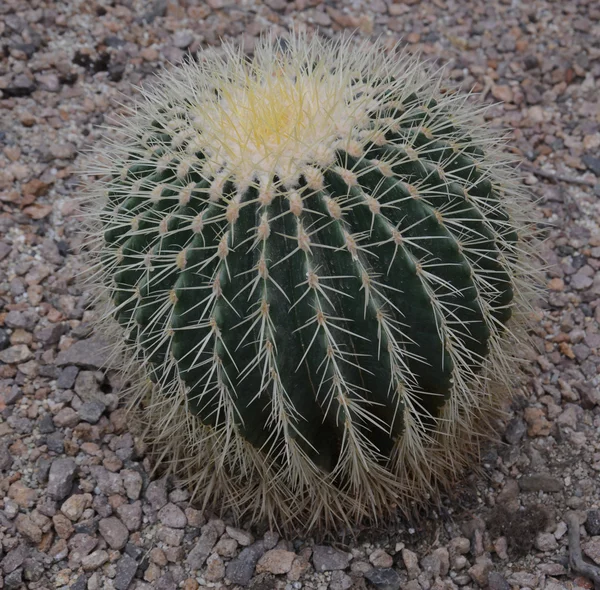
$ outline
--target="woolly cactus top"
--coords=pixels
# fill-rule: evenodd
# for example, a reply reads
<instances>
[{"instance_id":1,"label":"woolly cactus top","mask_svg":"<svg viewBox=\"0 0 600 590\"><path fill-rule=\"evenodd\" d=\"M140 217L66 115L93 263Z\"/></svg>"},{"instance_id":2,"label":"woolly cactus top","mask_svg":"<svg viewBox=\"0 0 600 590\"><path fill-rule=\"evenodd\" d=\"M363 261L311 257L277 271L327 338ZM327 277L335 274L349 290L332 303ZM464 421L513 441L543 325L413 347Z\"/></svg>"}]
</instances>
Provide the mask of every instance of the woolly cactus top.
<instances>
[{"instance_id":1,"label":"woolly cactus top","mask_svg":"<svg viewBox=\"0 0 600 590\"><path fill-rule=\"evenodd\" d=\"M155 385L140 395L153 439L170 457L173 470L188 478L204 502L303 527L377 515L434 492L438 481L450 481L482 432L481 422L509 393L507 388L492 396L490 384L508 380L514 370L505 323L525 308L523 251L528 222L526 203L494 140L461 95L440 92L438 78L413 59L366 43L328 42L293 34L284 44L263 38L251 60L231 45L165 75L123 127L127 139L104 150L108 183L100 185L99 276L110 297L109 312L123 328L131 366L143 367Z\"/></svg>"}]
</instances>

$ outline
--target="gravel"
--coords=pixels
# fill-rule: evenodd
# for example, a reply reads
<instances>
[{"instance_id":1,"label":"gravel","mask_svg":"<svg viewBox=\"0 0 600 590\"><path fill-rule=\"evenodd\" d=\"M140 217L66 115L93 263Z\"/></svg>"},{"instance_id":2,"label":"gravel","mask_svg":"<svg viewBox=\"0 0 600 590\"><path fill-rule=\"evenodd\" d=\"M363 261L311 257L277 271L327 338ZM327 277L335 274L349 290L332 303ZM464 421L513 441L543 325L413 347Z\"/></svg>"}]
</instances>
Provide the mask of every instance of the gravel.
<instances>
[{"instance_id":1,"label":"gravel","mask_svg":"<svg viewBox=\"0 0 600 590\"><path fill-rule=\"evenodd\" d=\"M590 582L569 572L565 514L573 510L581 523L582 548L590 563L600 563L600 125L597 108L600 73L600 10L595 0L508 2L453 0L298 0L116 1L7 0L0 7L3 60L0 64L0 486L0 588L10 589L138 590L236 586L318 590L374 587L380 590L541 589L591 588ZM83 269L77 204L80 156L99 139L102 123L117 116L153 73L225 38L242 40L249 51L261 30L285 31L292 25L333 35L343 30L404 45L446 69L446 77L464 90L475 89L490 106L485 118L497 129L510 129L508 140L541 213L548 296L537 302L531 347L518 351L532 362L508 411L502 444L486 449L480 472L468 473L444 500L421 520L399 520L326 540L280 539L276 533L202 512L176 479L155 479L143 445L132 432L117 397L125 385L110 365L112 348L89 328L99 312L89 306L92 297L76 281ZM544 510L546 524L525 520L535 505ZM516 537L524 529L532 539L529 546Z\"/></svg>"}]
</instances>

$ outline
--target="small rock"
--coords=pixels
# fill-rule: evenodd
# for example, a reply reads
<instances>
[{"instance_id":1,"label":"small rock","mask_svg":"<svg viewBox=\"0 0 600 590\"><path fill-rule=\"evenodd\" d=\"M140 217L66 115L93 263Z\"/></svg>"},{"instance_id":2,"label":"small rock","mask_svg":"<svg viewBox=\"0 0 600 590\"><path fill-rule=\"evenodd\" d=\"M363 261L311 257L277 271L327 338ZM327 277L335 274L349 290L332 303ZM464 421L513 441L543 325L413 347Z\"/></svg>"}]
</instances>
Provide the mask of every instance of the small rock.
<instances>
[{"instance_id":1,"label":"small rock","mask_svg":"<svg viewBox=\"0 0 600 590\"><path fill-rule=\"evenodd\" d=\"M262 540L265 550L269 550L274 548L277 544L279 537L278 533L271 531L267 531L264 535Z\"/></svg>"},{"instance_id":2,"label":"small rock","mask_svg":"<svg viewBox=\"0 0 600 590\"><path fill-rule=\"evenodd\" d=\"M585 154L581 159L584 164L586 165L589 170L593 172L596 176L600 177L600 158L589 154Z\"/></svg>"},{"instance_id":3,"label":"small rock","mask_svg":"<svg viewBox=\"0 0 600 590\"><path fill-rule=\"evenodd\" d=\"M541 408L531 407L527 407L524 412L524 416L528 426L527 432L530 437L540 437L549 436L551 429L551 423L546 418L544 412Z\"/></svg>"},{"instance_id":4,"label":"small rock","mask_svg":"<svg viewBox=\"0 0 600 590\"><path fill-rule=\"evenodd\" d=\"M117 564L116 571L116 575L113 583L116 590L127 590L129 587L134 577L138 567L138 564L136 560L127 554L124 554Z\"/></svg>"},{"instance_id":5,"label":"small rock","mask_svg":"<svg viewBox=\"0 0 600 590\"><path fill-rule=\"evenodd\" d=\"M21 590L23 587L23 578L22 580L23 571L22 569L18 569L13 572L4 578L4 590Z\"/></svg>"},{"instance_id":6,"label":"small rock","mask_svg":"<svg viewBox=\"0 0 600 590\"><path fill-rule=\"evenodd\" d=\"M184 528L187 523L187 519L183 511L179 507L172 503L168 503L159 510L158 517L161 522L167 526L174 528Z\"/></svg>"},{"instance_id":7,"label":"small rock","mask_svg":"<svg viewBox=\"0 0 600 590\"><path fill-rule=\"evenodd\" d=\"M76 148L73 144L66 142L68 143L52 143L50 147L50 152L54 158L59 159L71 159L75 156L76 152Z\"/></svg>"},{"instance_id":8,"label":"small rock","mask_svg":"<svg viewBox=\"0 0 600 590\"><path fill-rule=\"evenodd\" d=\"M185 49L191 45L194 40L194 36L191 32L187 31L177 31L173 37L173 45L180 49Z\"/></svg>"},{"instance_id":9,"label":"small rock","mask_svg":"<svg viewBox=\"0 0 600 590\"><path fill-rule=\"evenodd\" d=\"M98 524L99 531L108 544L112 549L121 550L126 544L129 536L129 532L126 526L116 517L110 517L100 520Z\"/></svg>"},{"instance_id":10,"label":"small rock","mask_svg":"<svg viewBox=\"0 0 600 590\"><path fill-rule=\"evenodd\" d=\"M226 531L229 536L242 546L249 546L254 542L254 538L252 534L246 531L239 529L227 526Z\"/></svg>"},{"instance_id":11,"label":"small rock","mask_svg":"<svg viewBox=\"0 0 600 590\"><path fill-rule=\"evenodd\" d=\"M444 578L447 574L449 570L449 551L443 547L437 549L429 555L424 557L421 561L421 566L423 570L431 574L433 578L441 577Z\"/></svg>"},{"instance_id":12,"label":"small rock","mask_svg":"<svg viewBox=\"0 0 600 590\"><path fill-rule=\"evenodd\" d=\"M393 564L393 558L386 552L382 549L377 549L369 555L369 560L374 567L379 568L391 568Z\"/></svg>"},{"instance_id":13,"label":"small rock","mask_svg":"<svg viewBox=\"0 0 600 590\"><path fill-rule=\"evenodd\" d=\"M57 458L52 463L49 473L47 488L47 492L50 497L61 502L71 491L77 467L75 461L70 458Z\"/></svg>"},{"instance_id":14,"label":"small rock","mask_svg":"<svg viewBox=\"0 0 600 590\"><path fill-rule=\"evenodd\" d=\"M481 587L485 587L488 583L488 577L490 572L492 568L492 563L490 559L484 558L479 558L477 562L470 568L469 568L468 572L472 579L477 585Z\"/></svg>"},{"instance_id":15,"label":"small rock","mask_svg":"<svg viewBox=\"0 0 600 590\"><path fill-rule=\"evenodd\" d=\"M66 499L60 509L63 514L68 517L71 521L75 522L81 518L83 512L91 503L92 498L90 494L75 494Z\"/></svg>"},{"instance_id":16,"label":"small rock","mask_svg":"<svg viewBox=\"0 0 600 590\"><path fill-rule=\"evenodd\" d=\"M595 536L581 546L585 555L591 559L598 565L600 565L600 536Z\"/></svg>"},{"instance_id":17,"label":"small rock","mask_svg":"<svg viewBox=\"0 0 600 590\"><path fill-rule=\"evenodd\" d=\"M504 436L505 440L510 444L515 444L519 443L522 438L525 434L527 429L525 422L520 418L517 417L512 419L508 424L505 431Z\"/></svg>"},{"instance_id":18,"label":"small rock","mask_svg":"<svg viewBox=\"0 0 600 590\"><path fill-rule=\"evenodd\" d=\"M549 533L542 533L537 534L535 541L535 547L540 551L551 551L557 548L558 544L553 534Z\"/></svg>"},{"instance_id":19,"label":"small rock","mask_svg":"<svg viewBox=\"0 0 600 590\"><path fill-rule=\"evenodd\" d=\"M1 562L2 569L6 575L14 571L22 565L25 560L29 555L30 551L25 543L21 543L16 547L8 552Z\"/></svg>"},{"instance_id":20,"label":"small rock","mask_svg":"<svg viewBox=\"0 0 600 590\"><path fill-rule=\"evenodd\" d=\"M228 536L223 536L218 542L214 548L215 553L221 556L231 558L235 556L238 545L238 542L234 539Z\"/></svg>"},{"instance_id":21,"label":"small rock","mask_svg":"<svg viewBox=\"0 0 600 590\"><path fill-rule=\"evenodd\" d=\"M536 588L539 580L539 577L535 574L522 571L518 572L514 572L508 579L509 583L514 584L518 586L523 586L532 588Z\"/></svg>"},{"instance_id":22,"label":"small rock","mask_svg":"<svg viewBox=\"0 0 600 590\"><path fill-rule=\"evenodd\" d=\"M571 285L574 289L579 290L585 290L589 288L593 283L593 269L591 277L590 274L589 267L586 265L580 269L573 275L571 277Z\"/></svg>"},{"instance_id":23,"label":"small rock","mask_svg":"<svg viewBox=\"0 0 600 590\"><path fill-rule=\"evenodd\" d=\"M494 84L491 90L492 94L496 99L505 103L510 103L513 99L513 93L509 85L496 85Z\"/></svg>"},{"instance_id":24,"label":"small rock","mask_svg":"<svg viewBox=\"0 0 600 590\"><path fill-rule=\"evenodd\" d=\"M54 424L60 428L67 428L76 426L79 422L80 418L77 412L70 407L63 407L53 418Z\"/></svg>"},{"instance_id":25,"label":"small rock","mask_svg":"<svg viewBox=\"0 0 600 590\"><path fill-rule=\"evenodd\" d=\"M199 528L203 526L206 522L206 519L203 514L201 510L196 510L188 506L184 511L188 522L188 526Z\"/></svg>"},{"instance_id":26,"label":"small rock","mask_svg":"<svg viewBox=\"0 0 600 590\"><path fill-rule=\"evenodd\" d=\"M313 565L316 571L320 572L336 570L343 570L347 568L352 558L352 554L341 551L328 546L316 545L313 549Z\"/></svg>"},{"instance_id":27,"label":"small rock","mask_svg":"<svg viewBox=\"0 0 600 590\"><path fill-rule=\"evenodd\" d=\"M547 474L540 473L522 477L518 482L521 491L531 492L532 491L555 492L561 491L564 485L563 481L560 479Z\"/></svg>"},{"instance_id":28,"label":"small rock","mask_svg":"<svg viewBox=\"0 0 600 590\"><path fill-rule=\"evenodd\" d=\"M202 532L200 538L194 547L189 553L186 561L191 570L195 570L200 569L203 565L216 543L219 535L217 529L209 523L202 528Z\"/></svg>"},{"instance_id":29,"label":"small rock","mask_svg":"<svg viewBox=\"0 0 600 590\"><path fill-rule=\"evenodd\" d=\"M146 489L145 496L150 503L153 509L157 511L167 504L168 501L166 487L166 479L163 479L151 482Z\"/></svg>"},{"instance_id":30,"label":"small rock","mask_svg":"<svg viewBox=\"0 0 600 590\"><path fill-rule=\"evenodd\" d=\"M8 440L4 440L0 442L0 471L7 471L12 466L13 462L13 458L9 451L9 447L10 445Z\"/></svg>"},{"instance_id":31,"label":"small rock","mask_svg":"<svg viewBox=\"0 0 600 590\"><path fill-rule=\"evenodd\" d=\"M91 424L96 424L106 409L106 405L100 401L91 401L83 404L77 411L78 414L81 420L83 420Z\"/></svg>"},{"instance_id":32,"label":"small rock","mask_svg":"<svg viewBox=\"0 0 600 590\"><path fill-rule=\"evenodd\" d=\"M349 590L353 585L353 579L348 575L344 572L340 570L336 570L331 573L331 577L329 586L329 590Z\"/></svg>"},{"instance_id":33,"label":"small rock","mask_svg":"<svg viewBox=\"0 0 600 590\"><path fill-rule=\"evenodd\" d=\"M98 550L82 558L81 563L83 570L87 572L96 570L106 563L109 559L109 555L106 551L102 550Z\"/></svg>"},{"instance_id":34,"label":"small rock","mask_svg":"<svg viewBox=\"0 0 600 590\"><path fill-rule=\"evenodd\" d=\"M462 555L467 554L470 550L471 544L469 539L465 537L457 537L450 540L449 547L450 553L453 555Z\"/></svg>"},{"instance_id":35,"label":"small rock","mask_svg":"<svg viewBox=\"0 0 600 590\"><path fill-rule=\"evenodd\" d=\"M499 558L504 560L509 558L507 553L508 547L508 543L506 537L502 536L495 540L493 544L495 551Z\"/></svg>"},{"instance_id":36,"label":"small rock","mask_svg":"<svg viewBox=\"0 0 600 590\"><path fill-rule=\"evenodd\" d=\"M225 574L225 566L223 561L220 556L214 553L208 557L206 564L207 566L205 571L204 576L209 582L216 582L224 578Z\"/></svg>"},{"instance_id":37,"label":"small rock","mask_svg":"<svg viewBox=\"0 0 600 590\"><path fill-rule=\"evenodd\" d=\"M7 364L16 364L23 363L33 358L33 354L26 344L18 344L1 351L0 352L0 361L1 361Z\"/></svg>"},{"instance_id":38,"label":"small rock","mask_svg":"<svg viewBox=\"0 0 600 590\"><path fill-rule=\"evenodd\" d=\"M135 470L124 469L120 472L127 496L130 500L137 500L140 496L141 491L143 484L143 479L139 472Z\"/></svg>"},{"instance_id":39,"label":"small rock","mask_svg":"<svg viewBox=\"0 0 600 590\"><path fill-rule=\"evenodd\" d=\"M587 511L587 518L585 522L585 528L587 532L590 536L596 536L600 535L600 510L595 509Z\"/></svg>"},{"instance_id":40,"label":"small rock","mask_svg":"<svg viewBox=\"0 0 600 590\"><path fill-rule=\"evenodd\" d=\"M39 315L32 310L24 311L16 311L14 310L7 313L4 320L5 325L13 329L22 329L28 332L32 332L39 320Z\"/></svg>"},{"instance_id":41,"label":"small rock","mask_svg":"<svg viewBox=\"0 0 600 590\"><path fill-rule=\"evenodd\" d=\"M17 515L15 522L18 532L30 541L37 544L41 542L42 536L42 529L34 523L29 516L21 513Z\"/></svg>"},{"instance_id":42,"label":"small rock","mask_svg":"<svg viewBox=\"0 0 600 590\"><path fill-rule=\"evenodd\" d=\"M101 401L104 402L105 395L101 390L100 385L94 371L80 371L77 376L75 381L74 388L75 391L81 399L85 402Z\"/></svg>"},{"instance_id":43,"label":"small rock","mask_svg":"<svg viewBox=\"0 0 600 590\"><path fill-rule=\"evenodd\" d=\"M511 587L507 580L498 572L493 571L488 573L488 590L511 590Z\"/></svg>"},{"instance_id":44,"label":"small rock","mask_svg":"<svg viewBox=\"0 0 600 590\"><path fill-rule=\"evenodd\" d=\"M117 515L125 525L130 532L138 531L141 526L142 520L142 506L140 501L137 501L130 504L122 504L115 509Z\"/></svg>"},{"instance_id":45,"label":"small rock","mask_svg":"<svg viewBox=\"0 0 600 590\"><path fill-rule=\"evenodd\" d=\"M270 573L275 575L286 574L290 571L293 562L296 556L294 552L283 550L273 549L266 552L259 560L256 566L256 572L260 574L265 572Z\"/></svg>"},{"instance_id":46,"label":"small rock","mask_svg":"<svg viewBox=\"0 0 600 590\"><path fill-rule=\"evenodd\" d=\"M244 586L248 585L252 577L257 562L265 551L263 541L259 541L243 549L237 558L232 560L227 564L226 571L226 577L234 584L238 584Z\"/></svg>"},{"instance_id":47,"label":"small rock","mask_svg":"<svg viewBox=\"0 0 600 590\"><path fill-rule=\"evenodd\" d=\"M509 510L514 511L518 510L519 504L518 498L519 494L519 483L514 479L507 479L503 488L498 496L497 500L498 504L505 506Z\"/></svg>"},{"instance_id":48,"label":"small rock","mask_svg":"<svg viewBox=\"0 0 600 590\"><path fill-rule=\"evenodd\" d=\"M180 546L182 542L186 532L182 529L177 529L161 525L158 529L157 534L157 538L167 544L176 547Z\"/></svg>"},{"instance_id":49,"label":"small rock","mask_svg":"<svg viewBox=\"0 0 600 590\"><path fill-rule=\"evenodd\" d=\"M406 548L402 550L402 558L408 573L409 579L416 579L420 573L420 569L418 563L418 558L417 554Z\"/></svg>"},{"instance_id":50,"label":"small rock","mask_svg":"<svg viewBox=\"0 0 600 590\"><path fill-rule=\"evenodd\" d=\"M365 578L379 590L399 590L401 585L401 579L398 573L393 568L374 568L364 574Z\"/></svg>"},{"instance_id":51,"label":"small rock","mask_svg":"<svg viewBox=\"0 0 600 590\"><path fill-rule=\"evenodd\" d=\"M76 341L69 349L59 352L55 362L57 366L75 365L86 368L95 369L104 368L109 360L111 348L107 342L99 338L94 337L89 339Z\"/></svg>"},{"instance_id":52,"label":"small rock","mask_svg":"<svg viewBox=\"0 0 600 590\"><path fill-rule=\"evenodd\" d=\"M75 382L77 376L79 372L79 368L75 366L71 365L65 367L61 372L57 380L56 384L57 388L62 389L71 389Z\"/></svg>"},{"instance_id":53,"label":"small rock","mask_svg":"<svg viewBox=\"0 0 600 590\"><path fill-rule=\"evenodd\" d=\"M52 517L53 525L58 537L62 539L66 539L70 538L74 531L74 529L71 520L61 513L57 513Z\"/></svg>"},{"instance_id":54,"label":"small rock","mask_svg":"<svg viewBox=\"0 0 600 590\"><path fill-rule=\"evenodd\" d=\"M297 555L293 562L290 570L287 575L287 579L290 581L297 581L301 579L311 567L308 559L311 554L306 555L304 551L302 555Z\"/></svg>"},{"instance_id":55,"label":"small rock","mask_svg":"<svg viewBox=\"0 0 600 590\"><path fill-rule=\"evenodd\" d=\"M108 471L104 466L94 465L90 467L90 472L95 479L100 492L108 497L112 495L122 495L124 492L123 481L119 473L115 473Z\"/></svg>"}]
</instances>

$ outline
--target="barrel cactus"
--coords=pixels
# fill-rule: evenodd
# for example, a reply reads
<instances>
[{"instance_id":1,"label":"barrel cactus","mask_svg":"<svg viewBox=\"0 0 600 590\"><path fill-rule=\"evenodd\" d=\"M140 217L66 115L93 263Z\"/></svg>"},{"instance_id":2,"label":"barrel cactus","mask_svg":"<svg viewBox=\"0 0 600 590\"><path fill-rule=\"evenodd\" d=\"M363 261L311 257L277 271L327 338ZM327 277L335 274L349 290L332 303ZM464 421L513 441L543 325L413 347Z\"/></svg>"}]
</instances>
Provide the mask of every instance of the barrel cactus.
<instances>
[{"instance_id":1,"label":"barrel cactus","mask_svg":"<svg viewBox=\"0 0 600 590\"><path fill-rule=\"evenodd\" d=\"M375 519L435 497L473 458L492 418L510 394L510 381L516 370L514 343L530 300L528 261L531 210L496 136L484 127L481 115L463 95L443 88L440 75L398 50L347 38L333 42L294 33L284 40L261 39L251 59L233 45L201 53L197 60L162 74L97 155L94 174L103 176L91 192L96 243L93 253L94 280L108 307L101 324L115 318L115 348L132 380L130 399L158 462L187 482L195 500L241 519L264 519L281 528L310 528Z\"/></svg>"}]
</instances>

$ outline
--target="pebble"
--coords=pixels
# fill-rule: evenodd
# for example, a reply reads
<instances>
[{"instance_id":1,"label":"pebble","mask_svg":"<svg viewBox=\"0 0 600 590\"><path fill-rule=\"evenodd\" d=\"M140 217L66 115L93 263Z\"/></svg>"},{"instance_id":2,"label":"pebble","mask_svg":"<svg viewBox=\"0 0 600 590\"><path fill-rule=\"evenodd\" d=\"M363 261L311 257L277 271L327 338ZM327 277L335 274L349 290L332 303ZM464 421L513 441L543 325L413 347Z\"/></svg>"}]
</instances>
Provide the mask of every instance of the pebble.
<instances>
[{"instance_id":1,"label":"pebble","mask_svg":"<svg viewBox=\"0 0 600 590\"><path fill-rule=\"evenodd\" d=\"M487 581L489 590L511 590L511 587L506 578L499 573L494 571L490 571L488 575Z\"/></svg>"},{"instance_id":2,"label":"pebble","mask_svg":"<svg viewBox=\"0 0 600 590\"><path fill-rule=\"evenodd\" d=\"M91 494L75 494L65 500L60 509L62 513L74 522L78 521L81 517L85 508L91 505L92 499Z\"/></svg>"},{"instance_id":3,"label":"pebble","mask_svg":"<svg viewBox=\"0 0 600 590\"><path fill-rule=\"evenodd\" d=\"M216 582L224 578L225 574L225 565L223 561L220 556L213 552L208 558L206 564L206 569L204 575L205 579L211 582Z\"/></svg>"},{"instance_id":4,"label":"pebble","mask_svg":"<svg viewBox=\"0 0 600 590\"><path fill-rule=\"evenodd\" d=\"M406 548L402 550L402 558L408 574L410 580L412 580L417 578L421 572L419 566L419 562L417 554Z\"/></svg>"},{"instance_id":5,"label":"pebble","mask_svg":"<svg viewBox=\"0 0 600 590\"><path fill-rule=\"evenodd\" d=\"M0 361L7 364L18 364L23 363L33 358L33 354L26 344L18 344L0 351Z\"/></svg>"},{"instance_id":6,"label":"pebble","mask_svg":"<svg viewBox=\"0 0 600 590\"><path fill-rule=\"evenodd\" d=\"M98 524L98 530L111 548L117 550L122 549L126 544L129 537L129 532L126 526L116 517L109 517L100 520Z\"/></svg>"},{"instance_id":7,"label":"pebble","mask_svg":"<svg viewBox=\"0 0 600 590\"><path fill-rule=\"evenodd\" d=\"M594 561L598 565L600 565L600 536L595 536L585 543L582 544L583 553L588 557Z\"/></svg>"},{"instance_id":8,"label":"pebble","mask_svg":"<svg viewBox=\"0 0 600 590\"><path fill-rule=\"evenodd\" d=\"M312 559L314 568L318 572L337 570L343 570L348 567L352 558L352 554L338 550L332 547L320 545L316 545L313 549Z\"/></svg>"},{"instance_id":9,"label":"pebble","mask_svg":"<svg viewBox=\"0 0 600 590\"><path fill-rule=\"evenodd\" d=\"M555 536L551 533L538 533L535 540L535 547L540 551L550 551L555 550L558 546Z\"/></svg>"},{"instance_id":10,"label":"pebble","mask_svg":"<svg viewBox=\"0 0 600 590\"><path fill-rule=\"evenodd\" d=\"M585 523L585 528L588 534L592 536L600 536L600 510L595 509L587 511L587 517Z\"/></svg>"},{"instance_id":11,"label":"pebble","mask_svg":"<svg viewBox=\"0 0 600 590\"><path fill-rule=\"evenodd\" d=\"M109 560L109 555L107 551L102 550L98 550L84 557L81 561L81 565L84 571L88 572L93 571L99 568L103 565Z\"/></svg>"},{"instance_id":12,"label":"pebble","mask_svg":"<svg viewBox=\"0 0 600 590\"><path fill-rule=\"evenodd\" d=\"M91 424L96 424L105 411L106 410L106 406L103 402L99 401L92 401L82 404L81 406L77 411L79 418Z\"/></svg>"},{"instance_id":13,"label":"pebble","mask_svg":"<svg viewBox=\"0 0 600 590\"><path fill-rule=\"evenodd\" d=\"M399 590L401 586L401 579L397 571L391 568L374 568L364 574L366 579L379 590Z\"/></svg>"},{"instance_id":14,"label":"pebble","mask_svg":"<svg viewBox=\"0 0 600 590\"><path fill-rule=\"evenodd\" d=\"M229 562L226 567L226 577L234 584L238 584L244 586L248 585L251 579L258 561L265 551L264 545L262 541L258 541L249 546L244 548L237 557Z\"/></svg>"},{"instance_id":15,"label":"pebble","mask_svg":"<svg viewBox=\"0 0 600 590\"><path fill-rule=\"evenodd\" d=\"M480 587L485 587L488 583L488 577L493 565L491 560L488 558L477 558L476 563L472 567L468 569L468 573L472 580Z\"/></svg>"},{"instance_id":16,"label":"pebble","mask_svg":"<svg viewBox=\"0 0 600 590\"><path fill-rule=\"evenodd\" d=\"M215 545L219 536L215 527L209 523L202 528L202 532L200 538L189 554L186 561L191 570L196 570L201 568Z\"/></svg>"},{"instance_id":17,"label":"pebble","mask_svg":"<svg viewBox=\"0 0 600 590\"><path fill-rule=\"evenodd\" d=\"M17 530L26 538L33 543L40 543L42 538L42 529L34 523L29 516L22 514L18 514L15 520Z\"/></svg>"},{"instance_id":18,"label":"pebble","mask_svg":"<svg viewBox=\"0 0 600 590\"><path fill-rule=\"evenodd\" d=\"M116 575L113 582L115 590L128 590L132 582L138 567L138 562L127 554L124 554L118 562L116 569Z\"/></svg>"},{"instance_id":19,"label":"pebble","mask_svg":"<svg viewBox=\"0 0 600 590\"><path fill-rule=\"evenodd\" d=\"M534 491L535 492L539 491L548 492L558 492L562 490L564 486L564 482L560 479L547 474L533 474L535 475L525 476L518 481L521 491L530 492Z\"/></svg>"},{"instance_id":20,"label":"pebble","mask_svg":"<svg viewBox=\"0 0 600 590\"><path fill-rule=\"evenodd\" d=\"M379 568L391 568L393 564L393 558L385 550L381 549L377 549L369 555L369 560L374 567Z\"/></svg>"},{"instance_id":21,"label":"pebble","mask_svg":"<svg viewBox=\"0 0 600 590\"><path fill-rule=\"evenodd\" d=\"M107 342L98 337L95 337L84 340L79 340L72 344L70 348L59 353L54 363L60 367L68 365L77 365L75 366L91 369L99 369L104 368L108 361L111 348Z\"/></svg>"},{"instance_id":22,"label":"pebble","mask_svg":"<svg viewBox=\"0 0 600 590\"><path fill-rule=\"evenodd\" d=\"M246 531L227 526L226 531L229 536L242 546L249 546L254 542L254 538L252 534Z\"/></svg>"},{"instance_id":23,"label":"pebble","mask_svg":"<svg viewBox=\"0 0 600 590\"><path fill-rule=\"evenodd\" d=\"M167 526L174 528L184 528L187 523L187 519L183 511L179 507L172 503L168 503L159 510L158 517L161 522Z\"/></svg>"},{"instance_id":24,"label":"pebble","mask_svg":"<svg viewBox=\"0 0 600 590\"><path fill-rule=\"evenodd\" d=\"M150 482L144 496L150 503L153 509L157 511L167 504L168 501L166 487L166 479L161 479L161 480Z\"/></svg>"},{"instance_id":25,"label":"pebble","mask_svg":"<svg viewBox=\"0 0 600 590\"><path fill-rule=\"evenodd\" d=\"M120 472L127 497L131 500L137 500L140 496L143 484L143 479L139 472L135 470L124 469Z\"/></svg>"},{"instance_id":26,"label":"pebble","mask_svg":"<svg viewBox=\"0 0 600 590\"><path fill-rule=\"evenodd\" d=\"M68 458L58 458L53 461L49 472L47 488L47 492L50 497L59 501L64 499L71 490L77 469L74 459Z\"/></svg>"},{"instance_id":27,"label":"pebble","mask_svg":"<svg viewBox=\"0 0 600 590\"><path fill-rule=\"evenodd\" d=\"M272 549L262 555L256 565L256 571L258 574L266 572L276 575L286 574L290 571L293 562L296 556L295 552L283 550Z\"/></svg>"}]
</instances>

